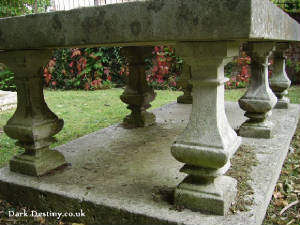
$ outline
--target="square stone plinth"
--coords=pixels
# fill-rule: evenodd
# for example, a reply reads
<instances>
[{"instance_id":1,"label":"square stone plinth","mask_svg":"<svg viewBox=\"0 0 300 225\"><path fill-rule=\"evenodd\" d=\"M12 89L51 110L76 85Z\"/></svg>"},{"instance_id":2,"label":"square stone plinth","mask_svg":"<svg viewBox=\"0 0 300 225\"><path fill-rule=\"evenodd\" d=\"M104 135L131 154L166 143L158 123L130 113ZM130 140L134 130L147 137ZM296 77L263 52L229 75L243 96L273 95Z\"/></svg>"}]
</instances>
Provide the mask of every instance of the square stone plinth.
<instances>
[{"instance_id":1,"label":"square stone plinth","mask_svg":"<svg viewBox=\"0 0 300 225\"><path fill-rule=\"evenodd\" d=\"M278 100L274 108L279 109L287 109L289 107L290 101L287 97L283 97L283 98Z\"/></svg>"},{"instance_id":2,"label":"square stone plinth","mask_svg":"<svg viewBox=\"0 0 300 225\"><path fill-rule=\"evenodd\" d=\"M25 174L33 176L39 176L43 175L49 171L50 171L66 164L63 154L55 150L39 150L38 155L21 154L16 156L11 159L9 163L10 167L10 170L14 172Z\"/></svg>"},{"instance_id":3,"label":"square stone plinth","mask_svg":"<svg viewBox=\"0 0 300 225\"><path fill-rule=\"evenodd\" d=\"M229 208L234 201L237 193L237 181L231 177L225 176L219 176L211 183L205 184L201 183L201 180L197 180L191 179L193 177L188 177L176 188L175 193L175 204L179 207L183 207L191 209L194 211L200 211L208 214L217 215L224 215L229 212Z\"/></svg>"},{"instance_id":4,"label":"square stone plinth","mask_svg":"<svg viewBox=\"0 0 300 225\"><path fill-rule=\"evenodd\" d=\"M249 211L223 216L214 216L191 211L187 209L177 211L172 204L172 198L175 187L184 179L185 174L179 172L182 165L171 156L170 147L178 134L182 132L186 125L192 106L173 103L152 111L157 115L156 125L148 127L127 130L118 125L114 125L75 140L57 148L65 157L70 166L39 178L11 172L6 168L0 169L0 199L6 199L12 202L20 202L24 205L40 209L42 213L46 211L57 212L78 212L82 209L85 213L85 217L71 218L72 220L89 224L171 224L200 225L257 225L261 224L271 197L298 120L299 105L292 105L286 110L274 110L270 119L274 124L274 136L270 139L243 138L242 144L252 146L258 160L257 166L252 168L250 184L254 192L253 196L254 202ZM235 130L246 120L237 103L226 103L226 112L232 126Z\"/></svg>"},{"instance_id":5,"label":"square stone plinth","mask_svg":"<svg viewBox=\"0 0 300 225\"><path fill-rule=\"evenodd\" d=\"M274 125L271 121L268 120L261 123L256 123L246 122L241 125L239 131L239 135L243 137L256 138L265 138L267 139L272 137L273 133Z\"/></svg>"}]
</instances>

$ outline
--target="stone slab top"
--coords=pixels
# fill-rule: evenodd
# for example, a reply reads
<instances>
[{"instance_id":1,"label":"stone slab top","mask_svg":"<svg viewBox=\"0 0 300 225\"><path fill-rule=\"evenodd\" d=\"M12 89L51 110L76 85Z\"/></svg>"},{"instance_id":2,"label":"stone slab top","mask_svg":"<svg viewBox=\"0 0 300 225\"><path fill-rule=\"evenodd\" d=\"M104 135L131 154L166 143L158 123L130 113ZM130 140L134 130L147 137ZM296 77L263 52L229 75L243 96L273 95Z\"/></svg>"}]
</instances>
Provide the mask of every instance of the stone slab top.
<instances>
[{"instance_id":1,"label":"stone slab top","mask_svg":"<svg viewBox=\"0 0 300 225\"><path fill-rule=\"evenodd\" d=\"M247 40L254 41L300 41L300 25L279 8L268 0L166 0L142 0L133 2L81 8L72 10L5 18L0 18L0 50L42 49L46 48L69 47L124 46L168 44L176 44L176 42L193 41L207 41L234 40L243 41Z\"/></svg>"}]
</instances>

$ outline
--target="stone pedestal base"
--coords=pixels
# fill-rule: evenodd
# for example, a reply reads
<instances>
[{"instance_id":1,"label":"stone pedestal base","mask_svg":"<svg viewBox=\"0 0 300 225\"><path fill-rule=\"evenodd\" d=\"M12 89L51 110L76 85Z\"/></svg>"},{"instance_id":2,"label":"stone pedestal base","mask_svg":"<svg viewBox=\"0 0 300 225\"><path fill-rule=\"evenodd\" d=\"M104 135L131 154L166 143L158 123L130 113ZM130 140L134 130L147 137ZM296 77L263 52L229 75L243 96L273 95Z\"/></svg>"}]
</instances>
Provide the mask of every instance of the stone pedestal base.
<instances>
[{"instance_id":1,"label":"stone pedestal base","mask_svg":"<svg viewBox=\"0 0 300 225\"><path fill-rule=\"evenodd\" d=\"M228 210L231 204L234 200L237 192L237 181L231 177L225 176L220 176L215 179L213 183L206 184L202 184L200 180L195 180L189 176L184 179L182 183L176 188L175 193L175 205L177 205L189 208L195 211L200 211L206 213L218 215L224 215Z\"/></svg>"},{"instance_id":2,"label":"stone pedestal base","mask_svg":"<svg viewBox=\"0 0 300 225\"><path fill-rule=\"evenodd\" d=\"M221 149L216 146L215 147L211 146L211 147L193 144L188 142L184 143L178 141L172 145L171 150L172 155L179 161L184 157L185 157L190 161L190 165L196 165L197 163L201 163L202 167L213 168L220 168L225 165L227 161L236 151L239 147L241 143L241 137L236 136L233 138L229 139L230 145L226 148Z\"/></svg>"},{"instance_id":3,"label":"stone pedestal base","mask_svg":"<svg viewBox=\"0 0 300 225\"><path fill-rule=\"evenodd\" d=\"M123 127L128 128L142 127L149 126L155 123L155 115L146 111L147 109L151 107L150 103L155 99L156 95L153 90L148 84L146 78L146 73L145 71L147 66L144 60L151 55L152 51L152 47L122 47L121 54L126 57L128 64L129 70L129 74L124 92L120 97L122 101L128 105L128 109L132 111L130 115L126 116L123 121Z\"/></svg>"},{"instance_id":4,"label":"stone pedestal base","mask_svg":"<svg viewBox=\"0 0 300 225\"><path fill-rule=\"evenodd\" d=\"M274 125L272 122L268 121L261 122L255 123L246 121L246 122L242 124L239 130L239 135L243 137L260 138L271 138L273 135L273 129Z\"/></svg>"},{"instance_id":5,"label":"stone pedestal base","mask_svg":"<svg viewBox=\"0 0 300 225\"><path fill-rule=\"evenodd\" d=\"M191 72L191 68L189 65L185 64L184 65L182 71L182 73L178 81L177 82L177 86L178 88L182 88L182 91L185 93L177 98L177 103L182 104L192 104L192 102L193 98L191 94L192 90L192 84L190 84L191 78L192 80Z\"/></svg>"},{"instance_id":6,"label":"stone pedestal base","mask_svg":"<svg viewBox=\"0 0 300 225\"><path fill-rule=\"evenodd\" d=\"M45 101L43 91L44 82L42 74L42 67L48 62L52 55L52 50L24 50L20 51L13 51L1 52L0 57L0 61L6 64L14 74L14 80L17 88L17 108L15 112L4 127L4 132L11 138L17 140L16 145L26 150L23 154L16 156L10 161L10 167L11 171L33 176L40 176L52 170L65 164L65 157L60 153L49 149L50 145L56 141L53 136L63 129L64 121L56 116L49 108Z\"/></svg>"},{"instance_id":7,"label":"stone pedestal base","mask_svg":"<svg viewBox=\"0 0 300 225\"><path fill-rule=\"evenodd\" d=\"M151 112L143 111L145 112L143 112L136 114L133 113L125 117L123 121L123 126L126 128L145 127L148 126L155 124L156 119L155 115Z\"/></svg>"},{"instance_id":8,"label":"stone pedestal base","mask_svg":"<svg viewBox=\"0 0 300 225\"><path fill-rule=\"evenodd\" d=\"M182 104L192 104L193 99L191 95L182 95L177 98L177 103Z\"/></svg>"},{"instance_id":9,"label":"stone pedestal base","mask_svg":"<svg viewBox=\"0 0 300 225\"><path fill-rule=\"evenodd\" d=\"M252 42L243 47L244 49L251 58L251 63L250 65L252 74L250 84L247 91L244 96L239 99L239 104L242 109L246 111L245 116L249 118L246 122L242 124L239 131L239 135L243 137L262 138L271 138L272 125L267 119L272 113L272 108L276 105L277 99L272 91L269 86L268 75L268 58L274 49L274 43L270 42L269 43L259 42Z\"/></svg>"},{"instance_id":10,"label":"stone pedestal base","mask_svg":"<svg viewBox=\"0 0 300 225\"><path fill-rule=\"evenodd\" d=\"M193 76L190 82L192 89L193 104L189 122L184 132L177 137L171 148L171 153L175 159L185 164L180 171L189 175L175 190L175 204L179 207L187 208L193 210L218 215L225 215L231 201L227 201L227 198L233 199L235 195L235 191L228 193L230 190L234 190L232 182L228 182L221 177L229 169L230 163L230 158L238 148L241 141L228 122L225 112L224 103L224 84L228 79L224 77L224 66L231 61L233 56L238 55L239 43L233 42L196 42L192 43L181 43L176 45L176 53L183 58L190 68L190 72Z\"/></svg>"},{"instance_id":11,"label":"stone pedestal base","mask_svg":"<svg viewBox=\"0 0 300 225\"><path fill-rule=\"evenodd\" d=\"M34 176L40 176L46 174L46 173L63 165L66 164L65 158L64 157L61 153L55 150L39 150L37 155L23 154L16 156L11 160L10 161L10 169L11 171Z\"/></svg>"},{"instance_id":12,"label":"stone pedestal base","mask_svg":"<svg viewBox=\"0 0 300 225\"><path fill-rule=\"evenodd\" d=\"M289 98L285 97L282 97L280 100L279 98L274 108L281 109L287 109L289 106L290 101Z\"/></svg>"},{"instance_id":13,"label":"stone pedestal base","mask_svg":"<svg viewBox=\"0 0 300 225\"><path fill-rule=\"evenodd\" d=\"M289 93L287 91L291 84L291 82L288 77L286 71L285 72L286 67L285 60L286 62L286 57L284 53L289 47L289 43L285 42L279 42L277 43L276 44L276 50L274 51L273 64L273 71L272 76L269 83L272 90L275 94L278 99L277 103L274 108L285 109L289 108L289 99L285 96Z\"/></svg>"}]
</instances>

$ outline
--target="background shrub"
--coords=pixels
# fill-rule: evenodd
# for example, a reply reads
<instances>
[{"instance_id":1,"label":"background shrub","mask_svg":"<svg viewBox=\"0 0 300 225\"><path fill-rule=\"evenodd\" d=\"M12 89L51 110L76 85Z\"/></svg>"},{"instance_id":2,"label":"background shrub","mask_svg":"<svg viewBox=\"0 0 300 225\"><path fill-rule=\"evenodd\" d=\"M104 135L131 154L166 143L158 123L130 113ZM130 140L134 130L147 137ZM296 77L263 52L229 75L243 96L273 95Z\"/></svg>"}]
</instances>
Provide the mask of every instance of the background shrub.
<instances>
[{"instance_id":1,"label":"background shrub","mask_svg":"<svg viewBox=\"0 0 300 225\"><path fill-rule=\"evenodd\" d=\"M107 48L102 47L100 48L87 48L59 49L55 51L53 56L44 68L44 72L45 86L54 89L78 89L91 90L112 88L113 86L120 87L125 85L126 78L129 74L128 67L125 62L126 60L121 56L119 47ZM168 46L157 46L153 48L152 57L146 59L147 67L146 78L150 86L156 89L162 89L177 90L176 84L182 71L183 61L181 58L176 56L173 48ZM225 85L226 89L243 88L248 85L250 78L250 66L251 58L241 51L240 56L236 58L233 62L228 64L225 68L225 76L231 79ZM14 83L13 74L2 64L0 64L0 90L16 91L16 87ZM287 68L291 67L289 59L287 61ZM299 70L299 64L291 66ZM273 72L269 69L269 76ZM273 62L271 58L270 64Z\"/></svg>"},{"instance_id":2,"label":"background shrub","mask_svg":"<svg viewBox=\"0 0 300 225\"><path fill-rule=\"evenodd\" d=\"M249 65L251 62L251 58L244 53L246 52L240 51L240 56L235 58L233 61L225 66L225 70L224 72L226 77L230 78L228 79L230 80L225 83L225 89L243 88L247 87L248 83L249 83L251 74L250 73L250 69Z\"/></svg>"},{"instance_id":3,"label":"background shrub","mask_svg":"<svg viewBox=\"0 0 300 225\"><path fill-rule=\"evenodd\" d=\"M16 86L14 80L14 75L11 71L6 68L4 64L0 63L0 90L9 91L16 91Z\"/></svg>"},{"instance_id":4,"label":"background shrub","mask_svg":"<svg viewBox=\"0 0 300 225\"><path fill-rule=\"evenodd\" d=\"M89 48L59 49L55 51L54 55L47 65L44 70L44 77L46 85L51 88L68 89L80 89L91 90L112 88L112 81L117 85L124 85L125 81L125 77L120 75L121 68L123 63L123 59L120 55L120 48L101 48Z\"/></svg>"},{"instance_id":5,"label":"background shrub","mask_svg":"<svg viewBox=\"0 0 300 225\"><path fill-rule=\"evenodd\" d=\"M183 60L175 55L175 52L173 48L169 46L155 46L152 53L152 58L147 59L148 64L148 68L146 76L149 84L151 86L155 89L159 89L164 90L162 89L177 90L176 82L181 73L182 68L183 64Z\"/></svg>"},{"instance_id":6,"label":"background shrub","mask_svg":"<svg viewBox=\"0 0 300 225\"><path fill-rule=\"evenodd\" d=\"M120 54L120 48L115 47L113 48L89 48L59 49L55 51L54 55L47 65L44 70L44 77L46 86L53 89L80 89L91 90L111 88L113 85L119 87L125 85L126 78L129 74L128 67L125 62L126 61ZM153 48L152 57L146 59L147 67L146 77L149 84L151 86L155 89L167 89L176 90L176 81L181 72L181 69L183 61L179 57L175 56L174 49L167 46L157 46Z\"/></svg>"}]
</instances>

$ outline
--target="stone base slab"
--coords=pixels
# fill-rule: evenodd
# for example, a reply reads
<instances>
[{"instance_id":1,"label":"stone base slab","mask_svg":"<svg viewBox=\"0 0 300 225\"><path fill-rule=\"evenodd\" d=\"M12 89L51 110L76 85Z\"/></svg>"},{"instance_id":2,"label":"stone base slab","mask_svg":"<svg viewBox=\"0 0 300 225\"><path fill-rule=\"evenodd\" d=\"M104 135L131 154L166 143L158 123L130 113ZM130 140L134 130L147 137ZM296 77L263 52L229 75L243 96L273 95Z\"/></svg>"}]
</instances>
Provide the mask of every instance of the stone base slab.
<instances>
[{"instance_id":1,"label":"stone base slab","mask_svg":"<svg viewBox=\"0 0 300 225\"><path fill-rule=\"evenodd\" d=\"M193 97L191 96L182 95L177 98L177 103L182 104L192 104L193 100Z\"/></svg>"},{"instance_id":2,"label":"stone base slab","mask_svg":"<svg viewBox=\"0 0 300 225\"><path fill-rule=\"evenodd\" d=\"M41 176L50 171L66 164L65 158L64 158L63 154L55 150L39 150L39 155L38 157L36 156L25 154L18 155L14 157L13 158L9 163L11 171L29 175L34 176Z\"/></svg>"},{"instance_id":3,"label":"stone base slab","mask_svg":"<svg viewBox=\"0 0 300 225\"><path fill-rule=\"evenodd\" d=\"M200 184L189 179L190 177L186 178L175 190L175 205L182 207L191 209L194 211L200 211L209 214L221 215L225 215L228 211L231 204L235 199L237 192L236 186L237 184L236 180L230 177L224 176L218 176L213 183L207 184Z\"/></svg>"},{"instance_id":4,"label":"stone base slab","mask_svg":"<svg viewBox=\"0 0 300 225\"><path fill-rule=\"evenodd\" d=\"M289 106L290 102L289 98L285 97L282 97L284 98L278 100L274 108L281 109L287 109Z\"/></svg>"},{"instance_id":5,"label":"stone base slab","mask_svg":"<svg viewBox=\"0 0 300 225\"><path fill-rule=\"evenodd\" d=\"M239 135L243 137L258 138L263 138L268 139L272 137L273 133L274 125L273 123L269 121L266 121L262 123L252 123L246 122L243 124L241 126L239 130Z\"/></svg>"},{"instance_id":6,"label":"stone base slab","mask_svg":"<svg viewBox=\"0 0 300 225\"><path fill-rule=\"evenodd\" d=\"M184 130L191 110L191 105L173 103L152 111L157 115L156 125L148 127L128 130L119 125L114 125L90 134L68 143L57 148L71 165L64 169L38 178L11 172L8 167L0 169L0 199L6 199L12 202L20 202L24 205L44 211L69 212L80 212L80 208L86 213L85 217L71 218L75 222L81 222L87 224L161 224L208 225L260 225L263 219L287 152L298 121L299 105L292 105L286 110L274 110L270 119L274 124L274 138L268 139L242 138L242 144L251 146L258 160L257 166L252 168L250 184L254 192L254 202L250 211L237 213L233 215L219 216L208 215L186 209L179 211L175 210L172 201L173 192L178 184L185 178L185 174L178 172L183 165L174 159L170 153L170 147L176 136ZM237 103L226 103L226 113L232 126L235 130L246 120Z\"/></svg>"},{"instance_id":7,"label":"stone base slab","mask_svg":"<svg viewBox=\"0 0 300 225\"><path fill-rule=\"evenodd\" d=\"M155 119L156 121L155 115L151 112L144 111L139 114L131 114L125 117L123 121L123 126L127 128L145 127L150 126L154 124L155 124Z\"/></svg>"}]
</instances>

